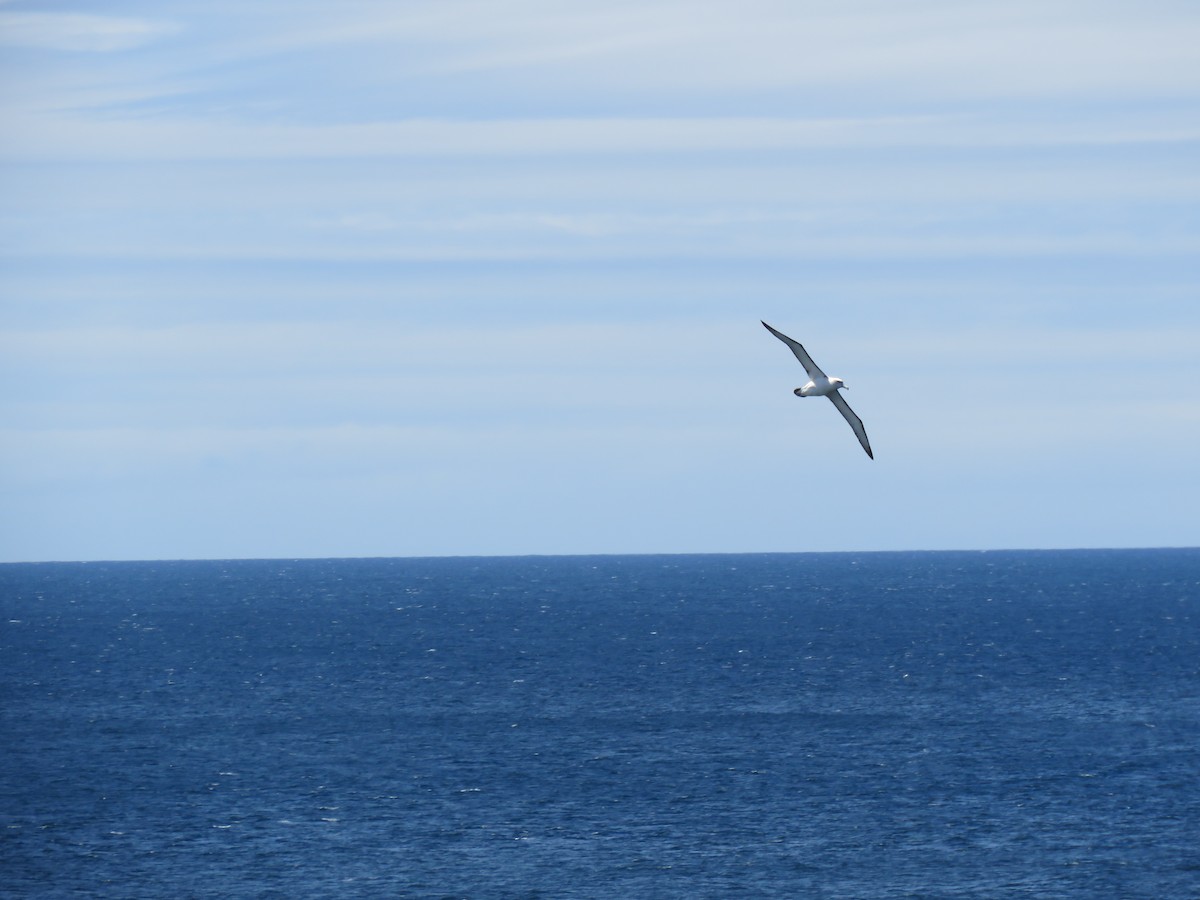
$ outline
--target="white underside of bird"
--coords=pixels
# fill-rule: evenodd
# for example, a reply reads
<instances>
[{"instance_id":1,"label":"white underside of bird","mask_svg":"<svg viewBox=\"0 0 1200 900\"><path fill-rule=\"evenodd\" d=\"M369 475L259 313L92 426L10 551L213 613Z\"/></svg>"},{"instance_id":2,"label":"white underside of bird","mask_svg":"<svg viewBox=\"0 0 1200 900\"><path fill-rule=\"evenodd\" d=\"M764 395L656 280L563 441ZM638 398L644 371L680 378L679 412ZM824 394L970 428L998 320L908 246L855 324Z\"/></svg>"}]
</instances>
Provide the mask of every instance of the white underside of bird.
<instances>
[{"instance_id":1,"label":"white underside of bird","mask_svg":"<svg viewBox=\"0 0 1200 900\"><path fill-rule=\"evenodd\" d=\"M800 343L776 330L763 321L764 327L789 347L803 366L810 379L806 384L793 390L798 397L827 396L850 425L867 455L873 460L873 454L862 421L849 406L839 392L847 388L842 378L830 378L816 365Z\"/></svg>"}]
</instances>

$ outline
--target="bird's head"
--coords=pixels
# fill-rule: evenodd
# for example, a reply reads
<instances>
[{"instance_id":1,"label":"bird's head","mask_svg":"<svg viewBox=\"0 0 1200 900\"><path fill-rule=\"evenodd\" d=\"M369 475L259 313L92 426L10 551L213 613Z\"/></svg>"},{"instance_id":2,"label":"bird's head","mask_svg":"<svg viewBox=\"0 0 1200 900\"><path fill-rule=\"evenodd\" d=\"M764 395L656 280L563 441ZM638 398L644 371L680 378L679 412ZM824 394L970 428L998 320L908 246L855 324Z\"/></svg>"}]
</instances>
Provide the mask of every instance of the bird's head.
<instances>
[{"instance_id":1,"label":"bird's head","mask_svg":"<svg viewBox=\"0 0 1200 900\"><path fill-rule=\"evenodd\" d=\"M841 378L833 378L829 380L835 387L835 389L848 389L844 382Z\"/></svg>"}]
</instances>

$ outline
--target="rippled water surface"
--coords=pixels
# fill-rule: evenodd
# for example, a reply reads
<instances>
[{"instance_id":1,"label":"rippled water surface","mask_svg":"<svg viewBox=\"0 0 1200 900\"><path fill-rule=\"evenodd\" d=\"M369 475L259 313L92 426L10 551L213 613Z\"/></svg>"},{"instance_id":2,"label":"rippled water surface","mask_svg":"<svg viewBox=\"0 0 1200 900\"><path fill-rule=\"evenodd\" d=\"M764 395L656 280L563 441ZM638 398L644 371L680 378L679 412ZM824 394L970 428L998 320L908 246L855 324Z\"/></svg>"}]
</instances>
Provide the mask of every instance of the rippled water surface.
<instances>
[{"instance_id":1,"label":"rippled water surface","mask_svg":"<svg viewBox=\"0 0 1200 900\"><path fill-rule=\"evenodd\" d=\"M223 897L1061 897L1200 897L1200 550L40 564L0 566L0 871L6 896Z\"/></svg>"}]
</instances>

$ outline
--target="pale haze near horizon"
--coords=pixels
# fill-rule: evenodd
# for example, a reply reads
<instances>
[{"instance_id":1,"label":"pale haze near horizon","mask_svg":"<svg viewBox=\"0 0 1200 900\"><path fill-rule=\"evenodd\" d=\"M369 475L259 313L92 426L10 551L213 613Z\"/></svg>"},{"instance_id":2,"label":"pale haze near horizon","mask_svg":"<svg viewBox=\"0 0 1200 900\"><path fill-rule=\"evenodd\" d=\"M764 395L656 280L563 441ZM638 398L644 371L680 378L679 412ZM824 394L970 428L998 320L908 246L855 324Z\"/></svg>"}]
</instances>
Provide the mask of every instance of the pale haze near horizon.
<instances>
[{"instance_id":1,"label":"pale haze near horizon","mask_svg":"<svg viewBox=\"0 0 1200 900\"><path fill-rule=\"evenodd\" d=\"M1200 9L1184 3L541 2L113 4L0 2L0 429L0 560L30 560L1196 546L1200 415ZM844 378L876 452L873 463L826 399L792 397L804 372L759 319L800 340L828 374Z\"/></svg>"}]
</instances>

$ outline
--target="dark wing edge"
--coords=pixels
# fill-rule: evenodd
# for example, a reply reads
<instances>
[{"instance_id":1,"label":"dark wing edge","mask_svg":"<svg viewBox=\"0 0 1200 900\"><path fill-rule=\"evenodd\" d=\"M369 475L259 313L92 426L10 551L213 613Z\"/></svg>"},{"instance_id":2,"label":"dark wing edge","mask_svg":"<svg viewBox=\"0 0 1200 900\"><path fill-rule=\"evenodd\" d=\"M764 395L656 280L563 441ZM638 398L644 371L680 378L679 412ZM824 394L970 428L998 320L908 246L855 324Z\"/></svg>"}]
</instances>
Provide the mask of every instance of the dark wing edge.
<instances>
[{"instance_id":1,"label":"dark wing edge","mask_svg":"<svg viewBox=\"0 0 1200 900\"><path fill-rule=\"evenodd\" d=\"M818 377L826 377L824 372L816 365L800 343L783 334L769 325L764 321L760 320L766 329L789 347L800 362L811 379Z\"/></svg>"},{"instance_id":2,"label":"dark wing edge","mask_svg":"<svg viewBox=\"0 0 1200 900\"><path fill-rule=\"evenodd\" d=\"M873 460L873 454L862 421L853 411L839 393L836 391L828 395L829 399L851 426L861 445L869 457Z\"/></svg>"}]
</instances>

